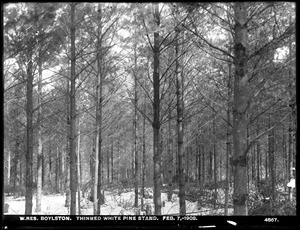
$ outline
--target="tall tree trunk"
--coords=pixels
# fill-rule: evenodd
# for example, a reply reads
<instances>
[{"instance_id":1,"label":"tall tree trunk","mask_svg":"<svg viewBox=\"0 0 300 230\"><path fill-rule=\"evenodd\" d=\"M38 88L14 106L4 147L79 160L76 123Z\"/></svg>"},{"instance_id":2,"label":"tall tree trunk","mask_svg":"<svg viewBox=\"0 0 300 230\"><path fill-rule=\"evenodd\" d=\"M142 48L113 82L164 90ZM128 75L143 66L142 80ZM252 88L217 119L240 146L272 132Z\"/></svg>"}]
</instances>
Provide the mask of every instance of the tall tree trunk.
<instances>
[{"instance_id":1,"label":"tall tree trunk","mask_svg":"<svg viewBox=\"0 0 300 230\"><path fill-rule=\"evenodd\" d=\"M168 201L171 201L172 196L173 184L173 154L172 149L173 141L171 125L171 110L169 110L168 119L168 134L167 153L167 170L168 190L167 197ZM171 103L171 99L169 96L169 103ZM171 81L170 79L170 83L171 85Z\"/></svg>"},{"instance_id":2,"label":"tall tree trunk","mask_svg":"<svg viewBox=\"0 0 300 230\"><path fill-rule=\"evenodd\" d=\"M109 185L110 181L110 152L111 151L107 150L106 158L107 162L106 166L107 164L107 182Z\"/></svg>"},{"instance_id":3,"label":"tall tree trunk","mask_svg":"<svg viewBox=\"0 0 300 230\"><path fill-rule=\"evenodd\" d=\"M13 155L12 160L12 164L10 168L10 179L9 183L15 188L19 184L18 180L19 172L18 174L18 169L20 165L20 157L21 159L20 150L20 143L21 139L19 135L20 133L20 123L18 122L14 122L13 124L12 131L14 135L13 142L13 146L12 151ZM14 98L16 98L13 108L12 108L14 112L12 116L12 120L17 120L18 118L21 114L19 106L16 106L19 104L19 100L22 98L22 94L21 85L17 85L19 86L14 87ZM15 77L14 81L18 82L20 81L19 79Z\"/></svg>"},{"instance_id":4,"label":"tall tree trunk","mask_svg":"<svg viewBox=\"0 0 300 230\"><path fill-rule=\"evenodd\" d=\"M33 54L33 47L30 47L29 53L28 56L27 77L26 86L26 116L27 124L26 129L27 135L26 142L27 140L26 157L26 181L25 208L25 215L30 215L32 214L32 210L33 202L32 204L33 194L33 77L34 79L33 70L33 60L32 62Z\"/></svg>"},{"instance_id":5,"label":"tall tree trunk","mask_svg":"<svg viewBox=\"0 0 300 230\"><path fill-rule=\"evenodd\" d=\"M216 118L216 114L217 113L213 112L213 160L214 158L213 162L214 168L213 166L214 174L214 204L214 208L216 208L217 194L217 157L216 140L217 142L216 136L216 132L215 128L216 124L215 123Z\"/></svg>"},{"instance_id":6,"label":"tall tree trunk","mask_svg":"<svg viewBox=\"0 0 300 230\"><path fill-rule=\"evenodd\" d=\"M70 131L69 129L70 134L69 138L70 146L70 194L71 198L70 207L70 215L76 215L76 201L77 179L77 174L76 169L77 171L76 162L77 164L76 155L76 133L75 129L76 121L76 109L75 84L76 78L75 67L76 63L75 48L75 30L76 32L75 23L75 11L76 3L71 3L71 25L70 29L71 37L71 76L70 87L71 85L70 94Z\"/></svg>"},{"instance_id":7,"label":"tall tree trunk","mask_svg":"<svg viewBox=\"0 0 300 230\"><path fill-rule=\"evenodd\" d=\"M134 90L134 117L133 121L134 131L134 170L135 168L134 174L135 182L134 180L135 196L134 203L134 207L138 208L138 181L139 175L138 177L139 172L138 167L138 160L137 141L137 104L138 100L137 89L137 76L138 78L137 69L137 44L135 41L134 46Z\"/></svg>"},{"instance_id":8,"label":"tall tree trunk","mask_svg":"<svg viewBox=\"0 0 300 230\"><path fill-rule=\"evenodd\" d=\"M265 179L267 180L269 177L269 168L268 157L268 153L269 152L265 151Z\"/></svg>"},{"instance_id":9,"label":"tall tree trunk","mask_svg":"<svg viewBox=\"0 0 300 230\"><path fill-rule=\"evenodd\" d=\"M90 161L89 159L90 165L89 163L90 167L90 183L91 193L88 195L94 196L95 194L94 195L95 179L95 160L96 162L95 157L95 140L93 137L92 141L92 145L90 149ZM94 209L94 205L93 208L94 214L96 214ZM94 202L93 204L95 204Z\"/></svg>"},{"instance_id":10,"label":"tall tree trunk","mask_svg":"<svg viewBox=\"0 0 300 230\"><path fill-rule=\"evenodd\" d=\"M101 24L102 14L101 3L98 3L98 22L97 35L98 39L97 44L97 75L96 104L96 145L95 152L96 156L95 165L95 175L94 198L94 213L100 216L101 210L101 206L102 198L101 193L102 169L102 118L103 94L102 89L103 91L103 87L102 64L102 39L101 41L102 33L102 22Z\"/></svg>"},{"instance_id":11,"label":"tall tree trunk","mask_svg":"<svg viewBox=\"0 0 300 230\"><path fill-rule=\"evenodd\" d=\"M292 126L292 116L290 116L290 120L288 130L288 170L289 180L290 182L293 177L293 169L292 171L293 165L293 159L292 136L293 127ZM288 200L291 201L292 201L292 188L290 187L288 187Z\"/></svg>"},{"instance_id":12,"label":"tall tree trunk","mask_svg":"<svg viewBox=\"0 0 300 230\"><path fill-rule=\"evenodd\" d=\"M256 178L257 182L256 184L258 189L260 183L259 183L261 176L260 177L261 172L260 168L261 160L260 162L261 156L261 144L259 139L258 138L256 145L257 157L256 161L257 159L257 167L256 171L257 169L256 175L257 173ZM256 134L258 137L260 130L260 128L259 123L257 118L257 125Z\"/></svg>"},{"instance_id":13,"label":"tall tree trunk","mask_svg":"<svg viewBox=\"0 0 300 230\"><path fill-rule=\"evenodd\" d=\"M9 148L8 152L7 161L7 185L11 184L10 183L10 179L11 165L11 151Z\"/></svg>"},{"instance_id":14,"label":"tall tree trunk","mask_svg":"<svg viewBox=\"0 0 300 230\"><path fill-rule=\"evenodd\" d=\"M80 139L81 141L80 134L80 118L77 119L79 119L78 124L78 144L77 153L78 151L77 158L77 176L78 184L77 182L78 187L77 190L78 196L77 194L78 211L78 215L81 215L81 206L80 202L81 196L80 191L81 193L81 182L80 177L81 179L81 173L80 168L81 162L80 145Z\"/></svg>"},{"instance_id":15,"label":"tall tree trunk","mask_svg":"<svg viewBox=\"0 0 300 230\"><path fill-rule=\"evenodd\" d=\"M225 216L227 216L229 215L228 210L229 192L230 174L230 161L229 161L231 154L231 136L230 127L231 126L227 125L226 140L226 175L225 194L225 211L224 209ZM230 82L231 75L229 75L228 92L228 101L227 116L227 120L229 123L230 125L230 115L231 111L230 106L231 97Z\"/></svg>"},{"instance_id":16,"label":"tall tree trunk","mask_svg":"<svg viewBox=\"0 0 300 230\"><path fill-rule=\"evenodd\" d=\"M179 183L179 203L180 215L185 215L186 213L185 196L185 181L184 162L183 141L184 130L183 123L183 89L183 75L179 68L180 68L179 57L179 48L178 39L176 39L175 43L176 63L175 61L176 90L177 106L176 104L177 110L177 140L178 144L177 147L178 161ZM179 31L175 31L179 34L181 32ZM180 78L181 75L181 80Z\"/></svg>"},{"instance_id":17,"label":"tall tree trunk","mask_svg":"<svg viewBox=\"0 0 300 230\"><path fill-rule=\"evenodd\" d=\"M141 210L144 210L144 191L145 185L146 167L146 120L144 116L143 117L143 130L142 139L143 137L142 146L142 180L141 197ZM143 108L143 113L146 113L146 108L145 97L144 95Z\"/></svg>"},{"instance_id":18,"label":"tall tree trunk","mask_svg":"<svg viewBox=\"0 0 300 230\"><path fill-rule=\"evenodd\" d=\"M69 140L66 147L66 158L65 162L66 166L65 167L66 171L65 182L66 194L65 207L70 207L70 153ZM69 117L68 115L67 122L69 125ZM49 166L50 168L51 163L49 161ZM69 132L68 134L68 140L69 138ZM69 103L68 104L69 106ZM69 111L69 108L68 109ZM51 169L50 170L51 172ZM50 173L49 174L50 176Z\"/></svg>"},{"instance_id":19,"label":"tall tree trunk","mask_svg":"<svg viewBox=\"0 0 300 230\"><path fill-rule=\"evenodd\" d=\"M60 193L62 194L64 193L66 188L65 179L66 174L65 171L65 161L63 148L60 156L60 173L59 171L60 175Z\"/></svg>"},{"instance_id":20,"label":"tall tree trunk","mask_svg":"<svg viewBox=\"0 0 300 230\"><path fill-rule=\"evenodd\" d=\"M114 177L113 173L114 175L113 165L113 161L114 157L113 159L114 151L114 140L112 136L111 141L111 146L110 161L110 165L111 171L110 169L111 173L111 180L112 184L114 182L113 179L114 181Z\"/></svg>"},{"instance_id":21,"label":"tall tree trunk","mask_svg":"<svg viewBox=\"0 0 300 230\"><path fill-rule=\"evenodd\" d=\"M248 86L247 63L247 49L248 45L247 30L247 5L250 3L244 2L236 2L234 5L235 25L234 30L234 39L235 43L234 48L234 63L235 67L234 84L234 97L233 120L233 140L234 154L233 158L234 172L234 192L233 197L234 215L248 215L247 206L246 202L248 193L247 188L247 159L246 155L247 143L247 120L248 98L248 92L249 88Z\"/></svg>"},{"instance_id":22,"label":"tall tree trunk","mask_svg":"<svg viewBox=\"0 0 300 230\"><path fill-rule=\"evenodd\" d=\"M56 179L56 190L55 188L56 193L59 193L60 191L60 175L61 177L60 170L60 158L59 154L60 155L58 146L57 145L56 152L56 167L55 171Z\"/></svg>"},{"instance_id":23,"label":"tall tree trunk","mask_svg":"<svg viewBox=\"0 0 300 230\"><path fill-rule=\"evenodd\" d=\"M296 102L292 99L295 97L293 90L292 92L293 88L291 83L293 78L295 78L294 72L291 70L295 67L291 67L288 71L288 75L289 83L288 88L290 89L289 94L291 112L292 112L290 116L289 115L288 135L288 152L287 161L288 159L287 165L288 169L287 170L288 176L288 180L291 181L294 177L293 173L293 169L294 153L293 155L294 150L292 149L296 149L296 146L294 146L293 145L293 136L292 136L294 128L296 127L295 117L294 117L296 106L295 107ZM290 40L289 45L289 55L288 57L289 61L293 61L293 55L292 40ZM293 194L293 188L289 187L288 188L288 200L292 202ZM289 18L289 22L291 22L291 15ZM295 141L295 145L298 143L296 142ZM297 131L296 134L297 136Z\"/></svg>"},{"instance_id":24,"label":"tall tree trunk","mask_svg":"<svg viewBox=\"0 0 300 230\"><path fill-rule=\"evenodd\" d=\"M274 160L275 148L275 128L274 128L269 131L268 145L269 149L268 148L269 156L269 170L270 174L271 190L271 208L275 200L275 164ZM271 116L269 113L269 128L271 128ZM271 213L270 213L271 215L273 214ZM271 209L272 212L272 207Z\"/></svg>"},{"instance_id":25,"label":"tall tree trunk","mask_svg":"<svg viewBox=\"0 0 300 230\"><path fill-rule=\"evenodd\" d=\"M11 169L11 174L12 176L10 182L15 189L18 184L18 180L17 179L18 173L19 157L20 157L19 154L19 149L20 143L19 145L19 140L15 140L14 143L15 143L14 146L14 156L12 162L13 160L13 163Z\"/></svg>"},{"instance_id":26,"label":"tall tree trunk","mask_svg":"<svg viewBox=\"0 0 300 230\"><path fill-rule=\"evenodd\" d=\"M153 51L154 57L153 88L154 93L153 108L153 125L152 123L153 129L153 153L154 171L153 175L154 187L154 197L155 215L161 215L161 151L162 153L161 144L161 135L160 130L161 126L160 121L160 77L159 73L160 63L160 52L159 43L160 45L159 37L159 33L154 31L154 46ZM155 21L157 26L160 26L160 16L159 7L158 3L153 3Z\"/></svg>"},{"instance_id":27,"label":"tall tree trunk","mask_svg":"<svg viewBox=\"0 0 300 230\"><path fill-rule=\"evenodd\" d=\"M205 152L204 139L202 134L201 137L201 155L202 159L201 160L202 164L201 168L202 170L201 174L203 187L205 185L206 181L206 170L205 166L206 168L205 160L206 156L205 158Z\"/></svg>"},{"instance_id":28,"label":"tall tree trunk","mask_svg":"<svg viewBox=\"0 0 300 230\"><path fill-rule=\"evenodd\" d=\"M41 118L42 120L42 65L41 56L39 53L38 68L38 117L37 115L38 123L38 143L37 164L37 183L36 204L36 212L41 212L41 208L42 190L42 171L43 163L42 165L43 153L43 149L42 130L42 123Z\"/></svg>"}]
</instances>

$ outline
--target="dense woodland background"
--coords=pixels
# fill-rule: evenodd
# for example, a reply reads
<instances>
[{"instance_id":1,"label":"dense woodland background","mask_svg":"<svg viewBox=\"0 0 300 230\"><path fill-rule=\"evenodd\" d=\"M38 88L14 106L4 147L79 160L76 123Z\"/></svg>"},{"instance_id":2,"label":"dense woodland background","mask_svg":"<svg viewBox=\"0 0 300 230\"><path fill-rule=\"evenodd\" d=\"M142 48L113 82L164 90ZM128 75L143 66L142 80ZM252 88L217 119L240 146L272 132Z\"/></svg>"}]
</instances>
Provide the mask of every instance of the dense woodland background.
<instances>
[{"instance_id":1,"label":"dense woodland background","mask_svg":"<svg viewBox=\"0 0 300 230\"><path fill-rule=\"evenodd\" d=\"M167 192L169 200L174 193L179 194L180 214L186 214L186 200L198 201L198 206L224 207L224 215L228 215L228 208L233 208L233 215L295 215L295 204L294 191L286 185L295 175L296 132L295 17L295 4L290 2L208 3L20 3L3 5L4 41L4 176L5 192L25 197L25 214L32 214L32 210L40 210L44 195L57 193L66 194L66 206L70 208L70 214L80 214L80 196L88 196L94 203L94 214L100 214L104 191L110 190L134 189L135 195L133 206L144 211L145 188L153 188L154 214L161 215L161 192ZM220 190L224 195L224 201L218 202ZM33 194L36 200L36 207L33 207Z\"/></svg>"}]
</instances>

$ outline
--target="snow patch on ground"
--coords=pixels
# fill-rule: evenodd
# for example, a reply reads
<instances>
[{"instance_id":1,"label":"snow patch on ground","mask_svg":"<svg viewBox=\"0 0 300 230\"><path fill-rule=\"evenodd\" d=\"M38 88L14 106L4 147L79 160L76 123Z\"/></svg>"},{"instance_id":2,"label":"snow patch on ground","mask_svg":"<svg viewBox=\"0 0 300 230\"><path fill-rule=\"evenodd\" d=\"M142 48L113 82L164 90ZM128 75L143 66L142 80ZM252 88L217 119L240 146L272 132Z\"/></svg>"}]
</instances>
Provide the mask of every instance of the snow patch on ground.
<instances>
[{"instance_id":1,"label":"snow patch on ground","mask_svg":"<svg viewBox=\"0 0 300 230\"><path fill-rule=\"evenodd\" d=\"M134 191L130 191L122 193L119 195L116 193L105 191L105 203L101 207L101 215L136 215L137 210L133 208L134 202ZM35 212L36 206L36 198L34 195L33 202L33 215L69 215L69 208L65 207L65 195L57 194L52 195L46 195L42 196L42 206L41 204L42 212ZM166 192L161 194L162 210L162 214L165 215L179 215L179 199L177 195L173 194L171 201L167 201L167 196ZM8 210L7 215L25 215L25 197L15 198L12 196L6 196L5 201L9 206ZM212 213L212 210L207 208L198 208L197 202L186 201L186 209L187 215L224 215L224 209L214 210ZM89 201L85 198L81 198L81 215L93 215L93 203ZM144 207L148 206L154 211L153 199L144 199ZM138 204L141 205L141 200L139 196ZM229 210L229 213L232 213L232 210Z\"/></svg>"}]
</instances>

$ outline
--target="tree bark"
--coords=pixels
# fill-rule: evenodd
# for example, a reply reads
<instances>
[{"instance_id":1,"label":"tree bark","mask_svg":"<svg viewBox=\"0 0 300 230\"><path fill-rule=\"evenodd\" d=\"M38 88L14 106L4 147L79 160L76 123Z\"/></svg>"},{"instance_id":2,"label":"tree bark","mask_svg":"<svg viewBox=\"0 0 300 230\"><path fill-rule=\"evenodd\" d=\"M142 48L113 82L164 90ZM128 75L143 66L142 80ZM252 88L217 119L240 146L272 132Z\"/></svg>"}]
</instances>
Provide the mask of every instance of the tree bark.
<instances>
[{"instance_id":1,"label":"tree bark","mask_svg":"<svg viewBox=\"0 0 300 230\"><path fill-rule=\"evenodd\" d=\"M80 168L81 162L80 145L80 139L81 141L80 134L80 119L79 117L78 126L78 146L77 150L78 154L77 155L77 178L78 182L77 185L77 190L78 196L77 194L78 211L78 215L81 215L81 206L80 202L81 196L81 182L80 177L81 179L81 173Z\"/></svg>"},{"instance_id":2,"label":"tree bark","mask_svg":"<svg viewBox=\"0 0 300 230\"><path fill-rule=\"evenodd\" d=\"M111 145L110 160L110 171L111 175L110 179L111 177L111 182L113 183L114 178L113 173L114 175L113 165L113 161L114 157L113 159L114 151L114 139L112 136L111 141Z\"/></svg>"},{"instance_id":3,"label":"tree bark","mask_svg":"<svg viewBox=\"0 0 300 230\"><path fill-rule=\"evenodd\" d=\"M143 130L142 139L143 137L142 146L142 180L141 197L141 210L144 210L144 190L145 186L146 164L146 120L144 116L143 117ZM144 95L143 108L143 113L146 113L146 108L145 97Z\"/></svg>"},{"instance_id":4,"label":"tree bark","mask_svg":"<svg viewBox=\"0 0 300 230\"><path fill-rule=\"evenodd\" d=\"M76 78L75 67L76 63L75 48L75 30L76 32L75 23L75 7L76 7L75 3L71 3L71 25L70 29L71 37L71 65L70 98L70 131L69 129L70 134L69 138L70 146L70 195L71 199L70 206L70 215L76 215L76 201L77 179L77 174L76 169L77 171L76 162L77 164L76 155L76 132L75 128L76 122L76 109L75 84Z\"/></svg>"},{"instance_id":5,"label":"tree bark","mask_svg":"<svg viewBox=\"0 0 300 230\"><path fill-rule=\"evenodd\" d=\"M231 118L230 114L231 114L232 90L231 84L232 78L232 65L231 62L228 66L229 72L228 76L227 89L227 97L228 101L227 106L227 122L228 122L226 134L226 177L225 182L226 180L225 189L225 208L224 212L225 216L228 216L229 215L228 210L229 192L230 178L230 163L229 159L230 159L232 153L231 150L231 129L230 131Z\"/></svg>"},{"instance_id":6,"label":"tree bark","mask_svg":"<svg viewBox=\"0 0 300 230\"><path fill-rule=\"evenodd\" d=\"M290 182L293 177L293 169L292 171L293 165L293 157L292 134L293 129L292 124L292 116L290 116L290 120L288 130L288 178ZM292 201L292 188L290 187L288 187L288 200L291 201Z\"/></svg>"},{"instance_id":7,"label":"tree bark","mask_svg":"<svg viewBox=\"0 0 300 230\"><path fill-rule=\"evenodd\" d=\"M42 171L43 163L42 165L43 153L43 149L42 130L42 121L41 123L42 115L42 66L41 55L39 55L38 66L38 116L37 115L38 123L38 143L37 164L37 183L36 204L36 212L41 212L41 208L42 190Z\"/></svg>"},{"instance_id":8,"label":"tree bark","mask_svg":"<svg viewBox=\"0 0 300 230\"><path fill-rule=\"evenodd\" d=\"M160 62L159 57L160 59L159 38L159 33L154 31L154 42L153 53L154 59L153 86L154 95L153 106L153 124L152 122L153 130L153 153L154 171L153 175L154 187L154 197L155 215L161 215L161 135L160 130L161 126L160 121L160 78L159 74ZM160 25L160 15L158 3L153 3L154 12L154 16L157 27Z\"/></svg>"},{"instance_id":9,"label":"tree bark","mask_svg":"<svg viewBox=\"0 0 300 230\"><path fill-rule=\"evenodd\" d=\"M269 150L268 148L269 156L269 170L270 174L271 190L271 208L275 200L275 164L274 160L275 148L275 128L273 128L269 133L268 144ZM271 115L269 115L269 128L271 128ZM272 207L271 210L272 212ZM271 214L272 216L272 213Z\"/></svg>"},{"instance_id":10,"label":"tree bark","mask_svg":"<svg viewBox=\"0 0 300 230\"><path fill-rule=\"evenodd\" d=\"M167 168L167 174L168 186L168 190L167 197L168 201L171 201L172 196L173 184L173 155L172 148L173 142L171 124L171 110L169 110L168 128L168 135L167 152L167 158L168 156L167 163L168 167ZM170 83L171 85L171 80ZM171 100L170 101L171 103Z\"/></svg>"},{"instance_id":11,"label":"tree bark","mask_svg":"<svg viewBox=\"0 0 300 230\"><path fill-rule=\"evenodd\" d=\"M26 157L26 181L25 208L25 215L31 215L32 213L32 209L33 203L32 205L33 193L33 138L33 77L34 79L33 72L33 60L32 62L33 54L33 47L30 47L29 49L28 59L26 89L26 116L27 124L26 129L27 135L26 142L27 140Z\"/></svg>"},{"instance_id":12,"label":"tree bark","mask_svg":"<svg viewBox=\"0 0 300 230\"><path fill-rule=\"evenodd\" d=\"M261 147L260 140L258 139L256 144L257 162L256 174L257 174L256 176L257 188L259 188L260 175L261 173L260 167L261 161L260 162L261 156ZM256 135L259 135L260 130L259 123L257 120L257 124Z\"/></svg>"},{"instance_id":13,"label":"tree bark","mask_svg":"<svg viewBox=\"0 0 300 230\"><path fill-rule=\"evenodd\" d=\"M56 181L55 185L56 189L55 188L56 193L59 193L60 191L60 175L61 177L60 170L60 155L58 146L56 149L56 167L55 171Z\"/></svg>"},{"instance_id":14,"label":"tree bark","mask_svg":"<svg viewBox=\"0 0 300 230\"><path fill-rule=\"evenodd\" d=\"M216 126L215 122L216 116L215 112L213 112L213 162L214 178L214 208L216 208L217 194L217 156L216 141L217 141L216 137L216 133L215 126Z\"/></svg>"},{"instance_id":15,"label":"tree bark","mask_svg":"<svg viewBox=\"0 0 300 230\"><path fill-rule=\"evenodd\" d=\"M235 25L234 30L234 39L235 43L234 48L234 63L235 67L234 84L234 97L233 120L233 140L234 154L233 158L234 172L234 192L233 197L234 215L247 215L248 212L246 203L248 194L247 187L247 159L246 155L247 143L247 120L248 98L248 91L247 58L248 37L247 34L247 2L236 2L234 5Z\"/></svg>"},{"instance_id":16,"label":"tree bark","mask_svg":"<svg viewBox=\"0 0 300 230\"><path fill-rule=\"evenodd\" d=\"M10 183L10 178L11 164L11 151L9 148L8 152L7 161L7 181L6 179L7 183L5 184L9 185Z\"/></svg>"},{"instance_id":17,"label":"tree bark","mask_svg":"<svg viewBox=\"0 0 300 230\"><path fill-rule=\"evenodd\" d=\"M134 46L134 90L134 118L133 122L134 130L134 170L135 168L134 174L135 182L134 180L135 194L134 203L134 207L138 208L138 181L139 175L138 177L139 172L138 167L138 160L137 141L137 104L138 100L137 89L137 76L138 78L137 70L137 45L135 41Z\"/></svg>"},{"instance_id":18,"label":"tree bark","mask_svg":"<svg viewBox=\"0 0 300 230\"><path fill-rule=\"evenodd\" d=\"M183 77L182 73L179 73L180 69L179 56L179 48L178 39L176 39L175 44L176 61L175 65L176 87L176 96L177 100L176 104L177 112L177 140L178 144L177 146L178 162L179 184L179 203L180 215L185 215L186 213L185 196L185 181L184 162L183 141L184 130L183 123L183 111L184 107L183 102ZM179 34L179 31L176 32ZM181 80L180 78L181 75Z\"/></svg>"},{"instance_id":19,"label":"tree bark","mask_svg":"<svg viewBox=\"0 0 300 230\"><path fill-rule=\"evenodd\" d=\"M102 14L101 3L98 3L98 23L97 34L98 38L97 43L97 74L96 103L96 145L95 152L96 156L95 163L95 175L94 198L94 213L96 212L97 215L100 215L101 211L101 205L102 199L101 193L102 171L102 118L103 96L103 87L102 64L102 46L101 42L102 30L102 22L101 24Z\"/></svg>"}]
</instances>

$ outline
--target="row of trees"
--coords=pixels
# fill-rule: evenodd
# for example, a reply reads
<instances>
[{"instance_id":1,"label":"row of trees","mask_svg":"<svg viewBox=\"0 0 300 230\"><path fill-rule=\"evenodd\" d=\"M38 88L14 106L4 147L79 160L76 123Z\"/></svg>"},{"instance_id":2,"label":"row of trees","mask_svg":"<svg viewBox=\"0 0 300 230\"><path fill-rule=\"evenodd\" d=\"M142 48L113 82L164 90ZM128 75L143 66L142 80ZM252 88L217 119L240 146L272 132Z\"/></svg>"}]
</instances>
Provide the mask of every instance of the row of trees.
<instances>
[{"instance_id":1,"label":"row of trees","mask_svg":"<svg viewBox=\"0 0 300 230\"><path fill-rule=\"evenodd\" d=\"M139 187L142 191L140 208L143 209L144 186L153 186L155 214L161 215L161 191L166 187L170 201L173 189L179 187L180 214L186 214L186 196L192 186L202 189L213 183L215 190L222 180L225 185L225 214L228 214L230 187L233 186L232 201L235 215L247 215L247 199L252 183L258 188L262 178L270 181L275 202L276 187L281 180L286 182L290 179L295 160L296 103L295 98L295 4L282 2L254 3L142 3L119 4L113 3L21 3L4 5L4 61L5 175L5 185L18 191L25 183L26 193L26 214L31 214L33 194L36 188L36 211L40 212L42 192L67 192L66 205L70 207L70 214L80 214L80 192L88 187L94 198L94 214L101 214L102 194L109 184L121 183L135 188L135 207L139 206ZM76 196L78 208L76 212Z\"/></svg>"}]
</instances>

